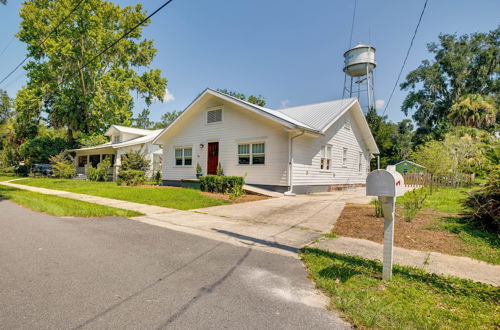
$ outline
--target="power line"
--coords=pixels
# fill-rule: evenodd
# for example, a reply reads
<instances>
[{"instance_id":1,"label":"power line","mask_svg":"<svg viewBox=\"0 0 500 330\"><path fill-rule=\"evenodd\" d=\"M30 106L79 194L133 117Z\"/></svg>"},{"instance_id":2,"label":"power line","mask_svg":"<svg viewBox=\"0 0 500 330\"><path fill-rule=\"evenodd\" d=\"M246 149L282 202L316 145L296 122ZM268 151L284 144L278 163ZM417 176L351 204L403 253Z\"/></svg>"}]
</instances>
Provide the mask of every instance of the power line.
<instances>
[{"instance_id":1,"label":"power line","mask_svg":"<svg viewBox=\"0 0 500 330\"><path fill-rule=\"evenodd\" d=\"M389 98L387 102L384 110L382 114L382 116L384 116L391 100L396 89L401 76L405 66L415 39L418 30L422 20L425 11L427 6L428 0L425 1L425 2L419 18L418 23L416 27L412 38L408 49L404 60L396 81Z\"/></svg>"},{"instance_id":2,"label":"power line","mask_svg":"<svg viewBox=\"0 0 500 330\"><path fill-rule=\"evenodd\" d=\"M76 10L85 0L80 0L74 8L59 22L55 28L51 30L49 34L45 36L41 42L36 46L39 47L56 31ZM1 84L7 79L24 64L24 62L31 56L27 55L15 68L0 81L0 85Z\"/></svg>"},{"instance_id":3,"label":"power line","mask_svg":"<svg viewBox=\"0 0 500 330\"><path fill-rule=\"evenodd\" d=\"M7 44L0 53L0 57L2 56L12 43L15 39L15 38L13 35Z\"/></svg>"}]
</instances>

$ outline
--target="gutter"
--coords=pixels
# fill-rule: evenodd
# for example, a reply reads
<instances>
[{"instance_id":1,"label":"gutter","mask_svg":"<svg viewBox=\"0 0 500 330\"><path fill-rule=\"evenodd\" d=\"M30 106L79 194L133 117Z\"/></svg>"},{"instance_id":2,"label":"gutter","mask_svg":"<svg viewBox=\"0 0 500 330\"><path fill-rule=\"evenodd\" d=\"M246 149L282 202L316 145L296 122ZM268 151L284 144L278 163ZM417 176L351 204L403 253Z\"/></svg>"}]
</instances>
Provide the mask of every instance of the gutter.
<instances>
[{"instance_id":1,"label":"gutter","mask_svg":"<svg viewBox=\"0 0 500 330\"><path fill-rule=\"evenodd\" d=\"M303 129L301 133L292 137L289 138L289 183L290 189L283 194L286 196L293 196L297 195L293 192L293 140L305 134L305 130Z\"/></svg>"}]
</instances>

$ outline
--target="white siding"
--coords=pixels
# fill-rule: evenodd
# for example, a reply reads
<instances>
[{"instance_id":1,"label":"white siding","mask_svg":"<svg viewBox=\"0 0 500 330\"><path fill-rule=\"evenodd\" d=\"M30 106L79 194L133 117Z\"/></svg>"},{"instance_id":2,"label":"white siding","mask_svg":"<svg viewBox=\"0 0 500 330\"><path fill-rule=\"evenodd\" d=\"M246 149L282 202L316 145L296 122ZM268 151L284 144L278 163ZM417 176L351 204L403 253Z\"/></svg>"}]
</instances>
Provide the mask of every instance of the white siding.
<instances>
[{"instance_id":1,"label":"white siding","mask_svg":"<svg viewBox=\"0 0 500 330\"><path fill-rule=\"evenodd\" d=\"M191 179L196 177L196 164L200 163L204 175L207 171L207 162L208 142L219 142L219 160L226 175L246 176L246 182L251 184L274 185L287 185L288 153L288 134L283 127L247 110L229 103L224 104L219 100L214 103L201 104L193 108L180 119L178 124L165 134L158 143L163 144L163 180L172 180ZM265 165L238 165L237 149L238 143L247 142L265 142ZM176 147L193 147L193 165L186 167L176 167L174 153ZM207 110L223 104L222 122L207 124ZM199 148L201 144L205 145L203 149Z\"/></svg>"},{"instance_id":2,"label":"white siding","mask_svg":"<svg viewBox=\"0 0 500 330\"><path fill-rule=\"evenodd\" d=\"M359 133L359 129L348 110L334 125L327 130L324 136L318 137L305 136L297 138L294 142L294 154L293 177L294 185L323 185L346 184L364 184L366 179L367 171L367 167L369 164L369 153ZM330 171L322 170L320 168L321 155L320 154L321 147L326 144L332 145L332 167ZM347 165L345 168L342 163L343 153L343 148L347 148ZM359 172L359 152L363 152L362 163L362 171ZM350 129L345 129L343 124L347 121L351 122Z\"/></svg>"}]
</instances>

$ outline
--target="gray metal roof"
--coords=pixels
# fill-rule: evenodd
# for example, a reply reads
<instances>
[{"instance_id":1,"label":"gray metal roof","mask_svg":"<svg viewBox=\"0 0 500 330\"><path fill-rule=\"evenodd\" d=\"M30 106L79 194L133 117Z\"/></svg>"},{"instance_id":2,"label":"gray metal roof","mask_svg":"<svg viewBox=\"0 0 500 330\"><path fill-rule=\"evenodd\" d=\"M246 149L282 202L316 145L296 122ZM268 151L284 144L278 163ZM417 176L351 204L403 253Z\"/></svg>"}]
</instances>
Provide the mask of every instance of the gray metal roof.
<instances>
[{"instance_id":1,"label":"gray metal roof","mask_svg":"<svg viewBox=\"0 0 500 330\"><path fill-rule=\"evenodd\" d=\"M323 131L328 125L338 117L356 101L355 97L354 98L343 99L320 103L306 105L276 110L281 113L319 131Z\"/></svg>"}]
</instances>

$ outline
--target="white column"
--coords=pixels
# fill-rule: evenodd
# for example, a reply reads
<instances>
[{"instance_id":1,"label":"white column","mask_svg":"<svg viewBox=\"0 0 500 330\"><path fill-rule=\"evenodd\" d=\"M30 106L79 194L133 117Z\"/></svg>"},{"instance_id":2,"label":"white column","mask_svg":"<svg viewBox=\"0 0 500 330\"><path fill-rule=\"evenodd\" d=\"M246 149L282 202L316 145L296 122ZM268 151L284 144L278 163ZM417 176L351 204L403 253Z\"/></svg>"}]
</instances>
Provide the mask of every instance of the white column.
<instances>
[{"instance_id":1,"label":"white column","mask_svg":"<svg viewBox=\"0 0 500 330\"><path fill-rule=\"evenodd\" d=\"M394 223L395 201L395 197L384 197L380 196L379 199L383 210L384 216L384 236L383 259L383 280L388 280L392 277L393 255L394 233Z\"/></svg>"}]
</instances>

